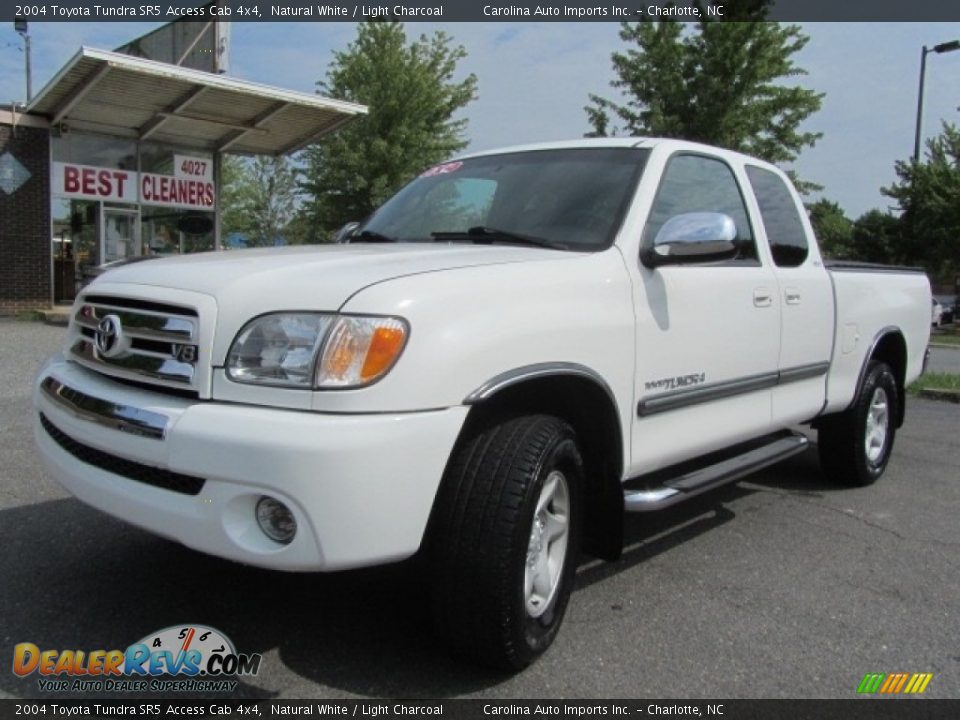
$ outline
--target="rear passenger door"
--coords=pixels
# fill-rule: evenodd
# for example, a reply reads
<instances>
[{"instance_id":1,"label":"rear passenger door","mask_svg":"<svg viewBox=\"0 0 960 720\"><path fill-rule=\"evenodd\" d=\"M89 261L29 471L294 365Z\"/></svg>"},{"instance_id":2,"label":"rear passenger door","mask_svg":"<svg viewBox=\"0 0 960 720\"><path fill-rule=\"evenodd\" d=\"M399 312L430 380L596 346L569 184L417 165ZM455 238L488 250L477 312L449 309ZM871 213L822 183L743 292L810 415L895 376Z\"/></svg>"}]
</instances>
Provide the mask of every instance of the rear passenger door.
<instances>
[{"instance_id":1,"label":"rear passenger door","mask_svg":"<svg viewBox=\"0 0 960 720\"><path fill-rule=\"evenodd\" d=\"M747 163L745 168L761 220L759 233L769 248L777 284L782 327L778 365L780 379L773 393L772 411L774 425L782 426L809 420L821 411L826 397L826 377L832 350L834 319L834 305L832 285L815 244L810 242L812 231L799 198L789 181L780 172Z\"/></svg>"}]
</instances>

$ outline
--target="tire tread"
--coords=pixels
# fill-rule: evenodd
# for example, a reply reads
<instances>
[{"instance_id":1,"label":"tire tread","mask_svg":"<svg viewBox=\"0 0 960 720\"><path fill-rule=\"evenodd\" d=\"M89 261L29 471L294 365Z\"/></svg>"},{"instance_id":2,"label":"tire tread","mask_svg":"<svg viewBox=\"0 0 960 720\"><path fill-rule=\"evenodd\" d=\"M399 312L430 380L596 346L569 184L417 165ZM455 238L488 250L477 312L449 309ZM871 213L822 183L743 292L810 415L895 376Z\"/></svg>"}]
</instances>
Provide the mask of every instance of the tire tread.
<instances>
[{"instance_id":1,"label":"tire tread","mask_svg":"<svg viewBox=\"0 0 960 720\"><path fill-rule=\"evenodd\" d=\"M457 653L503 669L518 670L533 660L515 642L516 631L513 607L516 588L511 581L513 570L512 559L516 550L527 494L540 469L545 451L561 438L573 438L573 432L565 422L551 416L530 415L509 419L475 432L457 451L448 468L438 496L436 524L431 531L431 557L434 568L433 615L438 631Z\"/></svg>"}]
</instances>

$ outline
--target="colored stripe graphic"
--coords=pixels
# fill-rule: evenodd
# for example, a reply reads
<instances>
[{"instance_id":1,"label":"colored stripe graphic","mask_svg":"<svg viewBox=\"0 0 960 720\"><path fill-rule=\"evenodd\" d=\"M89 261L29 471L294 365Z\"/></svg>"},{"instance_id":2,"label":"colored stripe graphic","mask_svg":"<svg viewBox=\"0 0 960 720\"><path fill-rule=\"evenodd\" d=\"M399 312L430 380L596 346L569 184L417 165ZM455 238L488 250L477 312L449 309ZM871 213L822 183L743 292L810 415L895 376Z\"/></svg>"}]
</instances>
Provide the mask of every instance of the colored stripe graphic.
<instances>
[{"instance_id":1,"label":"colored stripe graphic","mask_svg":"<svg viewBox=\"0 0 960 720\"><path fill-rule=\"evenodd\" d=\"M857 693L875 693L879 688L881 683L885 676L884 674L876 673L867 673L864 677L857 689Z\"/></svg>"},{"instance_id":2,"label":"colored stripe graphic","mask_svg":"<svg viewBox=\"0 0 960 720\"><path fill-rule=\"evenodd\" d=\"M933 677L933 673L866 673L857 688L857 693L866 694L923 694Z\"/></svg>"}]
</instances>

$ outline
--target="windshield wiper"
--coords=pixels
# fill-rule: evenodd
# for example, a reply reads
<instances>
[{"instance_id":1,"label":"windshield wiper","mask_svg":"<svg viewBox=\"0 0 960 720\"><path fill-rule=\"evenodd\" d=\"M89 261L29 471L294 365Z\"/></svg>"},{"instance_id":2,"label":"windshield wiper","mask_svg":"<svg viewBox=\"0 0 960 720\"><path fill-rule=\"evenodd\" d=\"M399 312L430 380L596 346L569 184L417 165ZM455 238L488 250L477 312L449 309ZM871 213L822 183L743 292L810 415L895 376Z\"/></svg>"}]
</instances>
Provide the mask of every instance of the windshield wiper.
<instances>
[{"instance_id":1,"label":"windshield wiper","mask_svg":"<svg viewBox=\"0 0 960 720\"><path fill-rule=\"evenodd\" d=\"M392 243L397 242L396 239L372 230L363 230L350 238L350 243L359 242L382 243Z\"/></svg>"},{"instance_id":2,"label":"windshield wiper","mask_svg":"<svg viewBox=\"0 0 960 720\"><path fill-rule=\"evenodd\" d=\"M439 231L430 233L436 242L452 239L467 239L477 243L490 243L499 241L555 249L566 249L567 245L549 240L545 238L484 226L476 226L469 228L466 232L458 231Z\"/></svg>"}]
</instances>

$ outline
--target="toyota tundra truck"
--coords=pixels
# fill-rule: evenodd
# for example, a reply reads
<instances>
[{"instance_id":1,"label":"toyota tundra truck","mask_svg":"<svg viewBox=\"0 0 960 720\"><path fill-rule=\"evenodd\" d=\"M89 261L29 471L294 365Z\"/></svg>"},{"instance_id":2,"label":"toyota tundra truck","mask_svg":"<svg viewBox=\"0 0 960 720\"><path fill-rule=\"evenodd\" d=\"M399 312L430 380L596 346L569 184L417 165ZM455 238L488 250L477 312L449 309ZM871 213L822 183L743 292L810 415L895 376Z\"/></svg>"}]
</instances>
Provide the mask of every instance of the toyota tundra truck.
<instances>
[{"instance_id":1,"label":"toyota tundra truck","mask_svg":"<svg viewBox=\"0 0 960 720\"><path fill-rule=\"evenodd\" d=\"M929 336L930 286L921 271L824 261L799 197L784 173L767 163L732 152L682 141L635 138L580 140L473 154L428 168L362 222L346 228L336 244L210 253L153 260L108 271L83 290L72 309L64 352L45 363L34 384L35 436L41 454L58 480L80 500L108 514L208 554L280 571L330 571L389 563L415 556L431 574L433 617L440 635L461 655L515 671L534 661L554 641L568 604L580 551L615 560L621 551L623 514L659 511L804 451L815 429L823 473L838 484L866 487L883 475L905 413L905 387L923 371Z\"/></svg>"}]
</instances>

